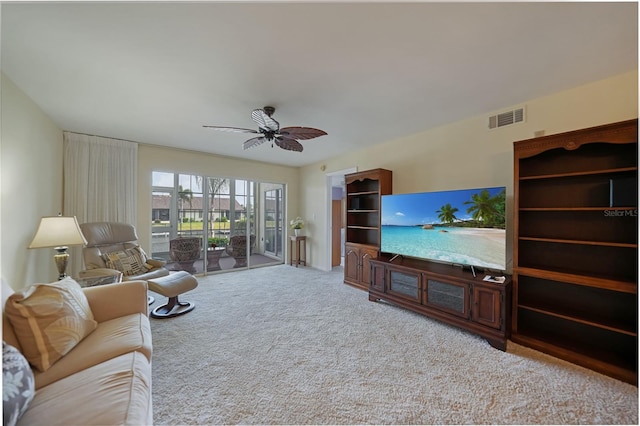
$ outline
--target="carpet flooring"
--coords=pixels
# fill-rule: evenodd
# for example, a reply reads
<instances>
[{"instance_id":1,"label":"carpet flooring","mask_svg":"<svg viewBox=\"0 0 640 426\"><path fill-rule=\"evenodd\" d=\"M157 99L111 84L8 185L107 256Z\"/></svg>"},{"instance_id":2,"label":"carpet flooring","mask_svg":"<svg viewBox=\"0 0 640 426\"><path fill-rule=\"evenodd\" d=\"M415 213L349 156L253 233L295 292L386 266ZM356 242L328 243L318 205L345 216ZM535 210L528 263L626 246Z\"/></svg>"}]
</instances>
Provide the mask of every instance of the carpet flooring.
<instances>
[{"instance_id":1,"label":"carpet flooring","mask_svg":"<svg viewBox=\"0 0 640 426\"><path fill-rule=\"evenodd\" d=\"M159 425L259 424L638 424L638 389L630 385L510 342L506 352L496 350L480 337L388 304L369 302L367 293L343 284L342 270L330 272L280 265L199 278L199 287L180 298L197 303L196 309L189 314L171 319L151 319L154 349L153 360L153 388L154 422Z\"/></svg>"}]
</instances>

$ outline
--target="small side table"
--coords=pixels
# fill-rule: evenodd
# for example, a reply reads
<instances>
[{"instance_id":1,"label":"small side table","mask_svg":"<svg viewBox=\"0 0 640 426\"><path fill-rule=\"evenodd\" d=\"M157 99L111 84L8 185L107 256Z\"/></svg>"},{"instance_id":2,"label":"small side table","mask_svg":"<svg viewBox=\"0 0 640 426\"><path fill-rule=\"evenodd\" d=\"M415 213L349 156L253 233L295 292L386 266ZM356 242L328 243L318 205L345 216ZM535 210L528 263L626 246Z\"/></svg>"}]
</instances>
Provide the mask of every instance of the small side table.
<instances>
[{"instance_id":1,"label":"small side table","mask_svg":"<svg viewBox=\"0 0 640 426\"><path fill-rule=\"evenodd\" d=\"M297 268L301 264L306 266L306 236L290 236L290 265L295 264ZM295 259L293 258L295 254Z\"/></svg>"},{"instance_id":2,"label":"small side table","mask_svg":"<svg viewBox=\"0 0 640 426\"><path fill-rule=\"evenodd\" d=\"M220 258L225 251L225 247L217 247L213 248L211 247L207 249L207 271L216 271L221 269L219 262Z\"/></svg>"}]
</instances>

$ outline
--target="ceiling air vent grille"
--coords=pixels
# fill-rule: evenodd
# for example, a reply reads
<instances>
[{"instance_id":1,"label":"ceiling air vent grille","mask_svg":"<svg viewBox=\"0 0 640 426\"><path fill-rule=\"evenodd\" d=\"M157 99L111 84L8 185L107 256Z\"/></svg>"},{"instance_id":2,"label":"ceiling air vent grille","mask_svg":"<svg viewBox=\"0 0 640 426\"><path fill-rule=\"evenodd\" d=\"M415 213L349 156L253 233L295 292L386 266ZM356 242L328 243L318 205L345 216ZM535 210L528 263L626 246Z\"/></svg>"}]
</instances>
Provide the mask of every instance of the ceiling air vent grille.
<instances>
[{"instance_id":1,"label":"ceiling air vent grille","mask_svg":"<svg viewBox=\"0 0 640 426\"><path fill-rule=\"evenodd\" d=\"M489 117L489 129L493 129L510 125L522 122L524 122L524 107L521 107L514 110L502 113Z\"/></svg>"}]
</instances>

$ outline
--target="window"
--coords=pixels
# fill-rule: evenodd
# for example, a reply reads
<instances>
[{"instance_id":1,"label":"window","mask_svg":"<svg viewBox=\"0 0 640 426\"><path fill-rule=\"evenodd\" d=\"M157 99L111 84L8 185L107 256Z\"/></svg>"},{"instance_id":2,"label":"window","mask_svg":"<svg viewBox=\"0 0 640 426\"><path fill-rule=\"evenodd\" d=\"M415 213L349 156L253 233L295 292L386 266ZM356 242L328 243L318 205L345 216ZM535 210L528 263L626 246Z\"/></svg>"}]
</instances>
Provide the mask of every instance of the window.
<instances>
[{"instance_id":1,"label":"window","mask_svg":"<svg viewBox=\"0 0 640 426\"><path fill-rule=\"evenodd\" d=\"M263 265L284 263L283 248L285 234L283 230L284 185L228 178L168 173L154 170L152 178L152 256L166 260L168 269L179 270L192 267L191 273L207 273ZM180 238L195 238L200 238L200 256L192 260L178 262L176 253L171 253L171 241Z\"/></svg>"}]
</instances>

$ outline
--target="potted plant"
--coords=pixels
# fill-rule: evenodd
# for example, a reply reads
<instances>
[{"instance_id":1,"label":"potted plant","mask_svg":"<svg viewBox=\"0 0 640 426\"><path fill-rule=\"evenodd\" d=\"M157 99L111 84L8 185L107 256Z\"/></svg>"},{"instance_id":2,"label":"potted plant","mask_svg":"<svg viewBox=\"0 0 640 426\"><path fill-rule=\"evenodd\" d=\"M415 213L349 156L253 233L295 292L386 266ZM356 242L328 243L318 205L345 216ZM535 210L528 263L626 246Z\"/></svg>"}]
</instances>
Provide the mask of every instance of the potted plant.
<instances>
[{"instance_id":1,"label":"potted plant","mask_svg":"<svg viewBox=\"0 0 640 426\"><path fill-rule=\"evenodd\" d=\"M304 228L304 221L300 217L296 217L296 218L290 221L290 225L292 229L293 229L296 236L298 236L300 232L300 230Z\"/></svg>"},{"instance_id":2,"label":"potted plant","mask_svg":"<svg viewBox=\"0 0 640 426\"><path fill-rule=\"evenodd\" d=\"M222 247L226 247L228 243L228 238L224 237L209 237L208 240L208 244L210 248Z\"/></svg>"}]
</instances>

